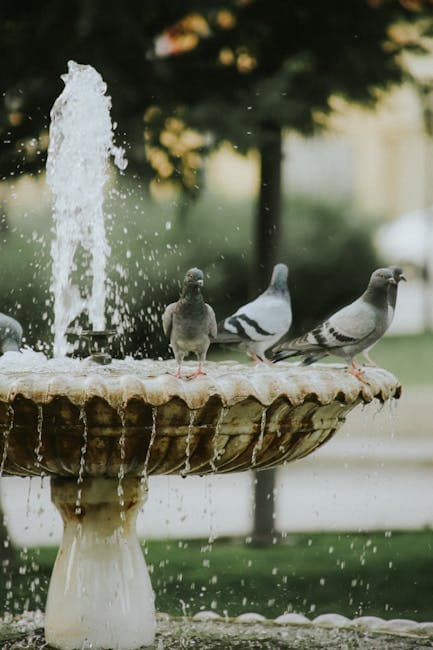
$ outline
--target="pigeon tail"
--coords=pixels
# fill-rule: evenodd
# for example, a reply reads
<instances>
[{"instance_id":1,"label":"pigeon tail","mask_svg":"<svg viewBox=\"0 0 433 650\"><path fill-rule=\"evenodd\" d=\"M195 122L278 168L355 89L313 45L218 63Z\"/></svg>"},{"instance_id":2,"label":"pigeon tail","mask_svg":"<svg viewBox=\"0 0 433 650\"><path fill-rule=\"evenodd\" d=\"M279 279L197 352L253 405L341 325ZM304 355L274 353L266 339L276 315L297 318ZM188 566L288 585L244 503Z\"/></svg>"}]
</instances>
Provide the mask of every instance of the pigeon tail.
<instances>
[{"instance_id":1,"label":"pigeon tail","mask_svg":"<svg viewBox=\"0 0 433 650\"><path fill-rule=\"evenodd\" d=\"M292 350L284 349L274 352L271 356L271 361L275 363L286 359L302 355L302 352L298 350Z\"/></svg>"},{"instance_id":2,"label":"pigeon tail","mask_svg":"<svg viewBox=\"0 0 433 650\"><path fill-rule=\"evenodd\" d=\"M325 353L313 354L309 355L304 357L304 358L301 365L306 366L308 366L316 362L325 357L329 353L323 352Z\"/></svg>"},{"instance_id":3,"label":"pigeon tail","mask_svg":"<svg viewBox=\"0 0 433 650\"><path fill-rule=\"evenodd\" d=\"M225 331L221 331L219 330L216 336L212 340L213 343L238 343L242 340L238 334Z\"/></svg>"}]
</instances>

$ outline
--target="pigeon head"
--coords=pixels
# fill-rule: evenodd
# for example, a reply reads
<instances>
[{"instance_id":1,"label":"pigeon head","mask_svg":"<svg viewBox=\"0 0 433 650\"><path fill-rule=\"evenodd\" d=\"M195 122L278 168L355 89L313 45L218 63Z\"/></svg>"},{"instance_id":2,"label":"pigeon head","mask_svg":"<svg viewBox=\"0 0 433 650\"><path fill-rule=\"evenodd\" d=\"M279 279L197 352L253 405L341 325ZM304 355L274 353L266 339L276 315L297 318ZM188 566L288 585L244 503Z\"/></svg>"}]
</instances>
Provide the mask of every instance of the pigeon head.
<instances>
[{"instance_id":1,"label":"pigeon head","mask_svg":"<svg viewBox=\"0 0 433 650\"><path fill-rule=\"evenodd\" d=\"M280 263L274 266L270 284L268 287L276 291L287 292L287 283L289 270L286 264Z\"/></svg>"},{"instance_id":2,"label":"pigeon head","mask_svg":"<svg viewBox=\"0 0 433 650\"><path fill-rule=\"evenodd\" d=\"M404 272L402 268L398 266L391 266L389 267L393 274L393 276L397 284L401 281L406 281L406 276L405 278Z\"/></svg>"},{"instance_id":3,"label":"pigeon head","mask_svg":"<svg viewBox=\"0 0 433 650\"><path fill-rule=\"evenodd\" d=\"M393 271L389 268L379 268L372 273L369 283L369 289L382 289L386 288L390 285L396 285L397 283Z\"/></svg>"},{"instance_id":4,"label":"pigeon head","mask_svg":"<svg viewBox=\"0 0 433 650\"><path fill-rule=\"evenodd\" d=\"M196 268L192 268L187 271L184 280L184 286L192 288L195 287L202 287L204 282L204 274L200 269Z\"/></svg>"}]
</instances>

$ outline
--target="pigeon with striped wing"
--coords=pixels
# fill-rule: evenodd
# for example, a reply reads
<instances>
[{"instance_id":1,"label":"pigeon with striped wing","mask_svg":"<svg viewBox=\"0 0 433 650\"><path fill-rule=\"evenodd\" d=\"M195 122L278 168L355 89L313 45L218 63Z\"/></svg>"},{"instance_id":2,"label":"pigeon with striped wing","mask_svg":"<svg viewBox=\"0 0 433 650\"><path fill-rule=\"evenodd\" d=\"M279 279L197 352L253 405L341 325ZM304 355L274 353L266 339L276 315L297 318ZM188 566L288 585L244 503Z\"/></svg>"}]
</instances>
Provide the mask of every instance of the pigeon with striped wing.
<instances>
[{"instance_id":1,"label":"pigeon with striped wing","mask_svg":"<svg viewBox=\"0 0 433 650\"><path fill-rule=\"evenodd\" d=\"M397 284L393 270L386 268L381 268L373 272L366 290L357 300L338 311L317 327L300 337L277 347L273 352L272 361L278 361L292 357L303 356L303 365L309 365L330 354L343 358L350 366L349 372L364 382L361 371L354 356L371 348L383 335L389 327L389 287Z\"/></svg>"},{"instance_id":2,"label":"pigeon with striped wing","mask_svg":"<svg viewBox=\"0 0 433 650\"><path fill-rule=\"evenodd\" d=\"M290 328L292 320L291 301L287 285L288 273L288 267L284 264L276 264L273 270L271 281L266 291L252 301L239 308L236 312L220 323L218 329L218 334L215 340L216 343L237 344L251 357L256 361L266 361L265 352L282 338Z\"/></svg>"}]
</instances>

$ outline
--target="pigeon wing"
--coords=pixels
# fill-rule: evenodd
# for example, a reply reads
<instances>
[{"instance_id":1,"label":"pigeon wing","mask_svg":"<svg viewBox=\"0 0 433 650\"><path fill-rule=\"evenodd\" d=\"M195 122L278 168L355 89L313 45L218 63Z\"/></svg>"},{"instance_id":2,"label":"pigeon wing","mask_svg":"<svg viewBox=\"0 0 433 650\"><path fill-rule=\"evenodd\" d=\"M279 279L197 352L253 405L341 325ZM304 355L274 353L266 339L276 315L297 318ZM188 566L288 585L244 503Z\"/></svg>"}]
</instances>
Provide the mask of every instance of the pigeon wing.
<instances>
[{"instance_id":1,"label":"pigeon wing","mask_svg":"<svg viewBox=\"0 0 433 650\"><path fill-rule=\"evenodd\" d=\"M218 328L215 313L213 309L210 305L206 303L205 305L207 310L208 323L209 329L209 334L211 338L216 338L217 336L217 332Z\"/></svg>"},{"instance_id":2,"label":"pigeon wing","mask_svg":"<svg viewBox=\"0 0 433 650\"><path fill-rule=\"evenodd\" d=\"M240 308L236 313L224 320L224 332L235 336L240 340L263 341L276 334L281 332L281 336L289 329L291 322L291 315L290 302L277 296L269 296L261 295L256 299Z\"/></svg>"},{"instance_id":3,"label":"pigeon wing","mask_svg":"<svg viewBox=\"0 0 433 650\"><path fill-rule=\"evenodd\" d=\"M358 298L358 300L343 308L330 317L329 319L306 334L289 343L287 347L297 350L306 352L322 349L330 349L341 348L349 345L358 343L369 336L374 330L376 326L376 322L374 309L364 301Z\"/></svg>"},{"instance_id":4,"label":"pigeon wing","mask_svg":"<svg viewBox=\"0 0 433 650\"><path fill-rule=\"evenodd\" d=\"M177 303L170 303L166 308L162 316L162 322L164 334L168 337L170 337L172 328L173 320L173 315L177 305Z\"/></svg>"}]
</instances>

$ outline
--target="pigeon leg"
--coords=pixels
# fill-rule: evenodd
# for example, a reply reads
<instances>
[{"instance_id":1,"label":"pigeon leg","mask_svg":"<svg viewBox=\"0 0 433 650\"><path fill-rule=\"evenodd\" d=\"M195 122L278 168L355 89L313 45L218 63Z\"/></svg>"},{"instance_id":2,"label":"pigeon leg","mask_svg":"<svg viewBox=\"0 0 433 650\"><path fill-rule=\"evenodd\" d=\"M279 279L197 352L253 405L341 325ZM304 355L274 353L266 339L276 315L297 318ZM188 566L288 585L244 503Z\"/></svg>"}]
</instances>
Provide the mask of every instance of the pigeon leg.
<instances>
[{"instance_id":1,"label":"pigeon leg","mask_svg":"<svg viewBox=\"0 0 433 650\"><path fill-rule=\"evenodd\" d=\"M247 352L247 355L252 359L255 364L260 363L262 360L255 354L251 352Z\"/></svg>"},{"instance_id":2,"label":"pigeon leg","mask_svg":"<svg viewBox=\"0 0 433 650\"><path fill-rule=\"evenodd\" d=\"M360 381L366 384L370 383L363 377L364 372L357 363L354 358L351 363L351 366L349 367L347 372L355 377Z\"/></svg>"},{"instance_id":3,"label":"pigeon leg","mask_svg":"<svg viewBox=\"0 0 433 650\"><path fill-rule=\"evenodd\" d=\"M188 376L188 379L192 379L195 378L200 375L206 375L206 372L203 371L202 366L202 362L200 361L198 365L198 367L197 371L193 373L194 374Z\"/></svg>"},{"instance_id":4,"label":"pigeon leg","mask_svg":"<svg viewBox=\"0 0 433 650\"><path fill-rule=\"evenodd\" d=\"M368 350L365 350L363 353L364 358L366 359L368 363L364 365L366 365L370 367L378 367L378 366L371 358L368 352Z\"/></svg>"},{"instance_id":5,"label":"pigeon leg","mask_svg":"<svg viewBox=\"0 0 433 650\"><path fill-rule=\"evenodd\" d=\"M185 355L180 352L177 348L173 348L175 353L175 359L177 364L177 368L175 373L169 373L175 377L181 379L183 378L181 370L181 368L184 358Z\"/></svg>"}]
</instances>

